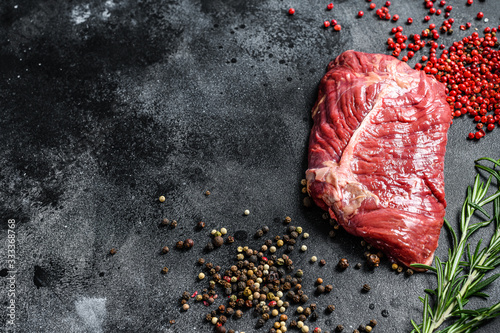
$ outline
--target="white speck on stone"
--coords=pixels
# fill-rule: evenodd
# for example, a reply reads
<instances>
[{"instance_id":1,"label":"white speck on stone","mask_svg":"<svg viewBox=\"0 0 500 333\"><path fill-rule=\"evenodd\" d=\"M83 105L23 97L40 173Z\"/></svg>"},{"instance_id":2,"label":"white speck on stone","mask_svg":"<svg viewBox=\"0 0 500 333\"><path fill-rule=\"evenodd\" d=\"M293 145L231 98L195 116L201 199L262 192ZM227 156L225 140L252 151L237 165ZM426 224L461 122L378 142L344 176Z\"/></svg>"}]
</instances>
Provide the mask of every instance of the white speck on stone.
<instances>
[{"instance_id":1,"label":"white speck on stone","mask_svg":"<svg viewBox=\"0 0 500 333\"><path fill-rule=\"evenodd\" d=\"M484 22L488 22L489 20L490 19L486 18L485 17Z\"/></svg>"},{"instance_id":2,"label":"white speck on stone","mask_svg":"<svg viewBox=\"0 0 500 333\"><path fill-rule=\"evenodd\" d=\"M77 25L83 23L90 17L91 13L90 9L89 4L84 4L86 5L79 5L74 7L71 14L71 20Z\"/></svg>"},{"instance_id":3,"label":"white speck on stone","mask_svg":"<svg viewBox=\"0 0 500 333\"><path fill-rule=\"evenodd\" d=\"M18 7L18 5L14 5L14 8L17 9Z\"/></svg>"},{"instance_id":4,"label":"white speck on stone","mask_svg":"<svg viewBox=\"0 0 500 333\"><path fill-rule=\"evenodd\" d=\"M93 332L103 332L102 326L104 319L106 315L106 298L90 298L84 297L74 302L77 314L85 325Z\"/></svg>"}]
</instances>

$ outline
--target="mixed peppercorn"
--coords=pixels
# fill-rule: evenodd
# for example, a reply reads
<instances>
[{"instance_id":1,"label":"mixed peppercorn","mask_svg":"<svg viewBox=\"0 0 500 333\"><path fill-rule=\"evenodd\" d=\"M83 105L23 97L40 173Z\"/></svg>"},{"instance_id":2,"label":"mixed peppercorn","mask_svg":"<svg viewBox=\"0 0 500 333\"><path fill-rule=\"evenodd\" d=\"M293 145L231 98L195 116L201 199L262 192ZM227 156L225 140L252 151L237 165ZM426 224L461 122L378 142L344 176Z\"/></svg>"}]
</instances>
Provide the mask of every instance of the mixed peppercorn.
<instances>
[{"instance_id":1,"label":"mixed peppercorn","mask_svg":"<svg viewBox=\"0 0 500 333\"><path fill-rule=\"evenodd\" d=\"M235 332L225 327L230 320L241 318L245 312L252 311L258 318L254 327L259 328L274 320L268 332L277 333L285 332L292 327L304 332L322 332L320 327L310 328L307 323L311 323L318 319L320 313L330 314L335 311L335 305L329 304L321 312L315 303L310 303L310 296L304 291L303 284L304 270L296 268L290 255L297 243L308 238L308 234L299 226L290 225L291 217L286 217L283 222L287 226L285 234L267 238L260 246L251 247L247 246L240 246L236 248L236 259L235 263L225 268L207 261L203 258L198 258L197 263L202 269L198 276L199 282L208 277L208 285L200 293L196 292L191 295L185 291L181 296L181 309L186 312L189 308L188 301L192 298L208 307L223 299L227 300L205 315L205 319L214 325L215 332ZM315 282L315 297L332 292L334 288L332 284L326 284L322 277L318 277ZM219 230L212 230L211 234L210 251L224 243L222 235L228 232L223 227ZM269 234L269 227L264 226L255 232L255 238L259 239ZM371 332L377 321L373 320L367 325L362 327L365 332ZM296 317L293 321L287 313L291 307L296 307ZM346 269L349 265L346 259L341 259L339 263ZM318 257L312 256L310 262L316 262ZM322 259L319 265L325 265L326 261ZM220 292L226 296L220 297Z\"/></svg>"}]
</instances>

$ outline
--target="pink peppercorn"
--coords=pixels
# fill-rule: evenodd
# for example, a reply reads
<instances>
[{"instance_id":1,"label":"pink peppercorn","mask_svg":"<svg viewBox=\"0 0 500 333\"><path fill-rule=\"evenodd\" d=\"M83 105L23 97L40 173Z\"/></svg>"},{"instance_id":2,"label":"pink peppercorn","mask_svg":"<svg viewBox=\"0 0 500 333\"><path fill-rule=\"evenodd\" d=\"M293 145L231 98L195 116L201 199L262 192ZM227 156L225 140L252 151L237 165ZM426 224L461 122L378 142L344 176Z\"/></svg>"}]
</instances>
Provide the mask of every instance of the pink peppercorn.
<instances>
[{"instance_id":1,"label":"pink peppercorn","mask_svg":"<svg viewBox=\"0 0 500 333\"><path fill-rule=\"evenodd\" d=\"M409 24L412 24L413 22L413 20L410 16L407 20L408 25Z\"/></svg>"},{"instance_id":2,"label":"pink peppercorn","mask_svg":"<svg viewBox=\"0 0 500 333\"><path fill-rule=\"evenodd\" d=\"M334 4L333 3L329 3L327 6L328 11L329 10L332 10L334 6Z\"/></svg>"},{"instance_id":3,"label":"pink peppercorn","mask_svg":"<svg viewBox=\"0 0 500 333\"><path fill-rule=\"evenodd\" d=\"M477 18L480 19L482 19L484 17L484 13L482 12L478 12L477 14Z\"/></svg>"},{"instance_id":4,"label":"pink peppercorn","mask_svg":"<svg viewBox=\"0 0 500 333\"><path fill-rule=\"evenodd\" d=\"M357 15L360 19L364 14L364 12L363 11L359 11Z\"/></svg>"},{"instance_id":5,"label":"pink peppercorn","mask_svg":"<svg viewBox=\"0 0 500 333\"><path fill-rule=\"evenodd\" d=\"M294 8L290 8L288 11L289 16L290 15L294 15L295 13L295 9Z\"/></svg>"},{"instance_id":6,"label":"pink peppercorn","mask_svg":"<svg viewBox=\"0 0 500 333\"><path fill-rule=\"evenodd\" d=\"M324 27L327 28L330 26L330 21L326 20L328 21L324 21Z\"/></svg>"}]
</instances>

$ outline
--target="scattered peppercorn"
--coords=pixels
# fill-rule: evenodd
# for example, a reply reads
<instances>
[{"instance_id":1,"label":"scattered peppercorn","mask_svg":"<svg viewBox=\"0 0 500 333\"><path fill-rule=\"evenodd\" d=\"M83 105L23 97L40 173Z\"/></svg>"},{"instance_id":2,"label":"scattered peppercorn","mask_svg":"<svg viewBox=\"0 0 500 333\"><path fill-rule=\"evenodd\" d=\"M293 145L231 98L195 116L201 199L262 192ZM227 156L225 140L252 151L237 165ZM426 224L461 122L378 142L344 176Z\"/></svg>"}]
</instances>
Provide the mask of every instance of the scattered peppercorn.
<instances>
[{"instance_id":1,"label":"scattered peppercorn","mask_svg":"<svg viewBox=\"0 0 500 333\"><path fill-rule=\"evenodd\" d=\"M175 220L174 220L170 223L170 227L173 229L177 227L178 226L178 222Z\"/></svg>"},{"instance_id":2,"label":"scattered peppercorn","mask_svg":"<svg viewBox=\"0 0 500 333\"><path fill-rule=\"evenodd\" d=\"M109 252L112 256L113 255L117 253L117 249L116 248L112 248Z\"/></svg>"},{"instance_id":3,"label":"scattered peppercorn","mask_svg":"<svg viewBox=\"0 0 500 333\"><path fill-rule=\"evenodd\" d=\"M168 218L163 218L161 224L162 222L162 225L166 226L170 224L170 222Z\"/></svg>"},{"instance_id":4,"label":"scattered peppercorn","mask_svg":"<svg viewBox=\"0 0 500 333\"><path fill-rule=\"evenodd\" d=\"M340 259L337 266L341 269L344 270L348 268L349 266L348 260L344 258L343 258L341 259Z\"/></svg>"},{"instance_id":5,"label":"scattered peppercorn","mask_svg":"<svg viewBox=\"0 0 500 333\"><path fill-rule=\"evenodd\" d=\"M164 274L167 274L169 270L168 267L163 267L161 272Z\"/></svg>"},{"instance_id":6,"label":"scattered peppercorn","mask_svg":"<svg viewBox=\"0 0 500 333\"><path fill-rule=\"evenodd\" d=\"M342 325L337 325L337 327L335 329L336 332L342 332L344 330L344 326Z\"/></svg>"},{"instance_id":7,"label":"scattered peppercorn","mask_svg":"<svg viewBox=\"0 0 500 333\"><path fill-rule=\"evenodd\" d=\"M200 229L206 228L205 227L206 225L204 221L199 221L197 224L197 228Z\"/></svg>"},{"instance_id":8,"label":"scattered peppercorn","mask_svg":"<svg viewBox=\"0 0 500 333\"><path fill-rule=\"evenodd\" d=\"M290 15L294 15L295 13L295 9L294 8L290 8L288 11L289 16Z\"/></svg>"},{"instance_id":9,"label":"scattered peppercorn","mask_svg":"<svg viewBox=\"0 0 500 333\"><path fill-rule=\"evenodd\" d=\"M178 249L182 249L184 246L184 242L182 241L178 241L176 244L176 248Z\"/></svg>"},{"instance_id":10,"label":"scattered peppercorn","mask_svg":"<svg viewBox=\"0 0 500 333\"><path fill-rule=\"evenodd\" d=\"M367 259L369 266L374 267L378 267L380 263L380 259L378 255L374 254L370 254Z\"/></svg>"},{"instance_id":11,"label":"scattered peppercorn","mask_svg":"<svg viewBox=\"0 0 500 333\"><path fill-rule=\"evenodd\" d=\"M372 289L371 288L368 284L364 284L362 288L362 289L364 292L368 292Z\"/></svg>"},{"instance_id":12,"label":"scattered peppercorn","mask_svg":"<svg viewBox=\"0 0 500 333\"><path fill-rule=\"evenodd\" d=\"M165 254L169 252L169 250L168 246L164 246L162 249L162 253Z\"/></svg>"},{"instance_id":13,"label":"scattered peppercorn","mask_svg":"<svg viewBox=\"0 0 500 333\"><path fill-rule=\"evenodd\" d=\"M215 247L219 247L223 245L224 241L224 240L221 236L217 236L213 238L213 244Z\"/></svg>"},{"instance_id":14,"label":"scattered peppercorn","mask_svg":"<svg viewBox=\"0 0 500 333\"><path fill-rule=\"evenodd\" d=\"M194 241L191 239L186 239L183 244L183 246L185 249L189 249L193 247L194 245Z\"/></svg>"},{"instance_id":15,"label":"scattered peppercorn","mask_svg":"<svg viewBox=\"0 0 500 333\"><path fill-rule=\"evenodd\" d=\"M327 306L326 311L327 313L331 313L335 310L335 306L331 304Z\"/></svg>"},{"instance_id":16,"label":"scattered peppercorn","mask_svg":"<svg viewBox=\"0 0 500 333\"><path fill-rule=\"evenodd\" d=\"M321 294L325 292L325 286L322 285L318 285L316 289L316 293Z\"/></svg>"},{"instance_id":17,"label":"scattered peppercorn","mask_svg":"<svg viewBox=\"0 0 500 333\"><path fill-rule=\"evenodd\" d=\"M325 288L325 292L329 293L330 292L333 290L333 286L329 284L330 285L326 285Z\"/></svg>"}]
</instances>

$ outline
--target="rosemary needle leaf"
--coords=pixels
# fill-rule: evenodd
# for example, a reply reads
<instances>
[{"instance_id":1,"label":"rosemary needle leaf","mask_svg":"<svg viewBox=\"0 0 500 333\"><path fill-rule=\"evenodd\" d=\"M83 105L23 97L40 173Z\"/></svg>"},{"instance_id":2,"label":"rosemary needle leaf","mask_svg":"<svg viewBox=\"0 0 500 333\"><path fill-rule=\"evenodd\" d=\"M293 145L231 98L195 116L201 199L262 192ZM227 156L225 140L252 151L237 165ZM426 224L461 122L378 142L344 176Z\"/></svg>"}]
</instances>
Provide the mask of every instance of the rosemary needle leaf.
<instances>
[{"instance_id":1,"label":"rosemary needle leaf","mask_svg":"<svg viewBox=\"0 0 500 333\"><path fill-rule=\"evenodd\" d=\"M490 175L484 184L478 170L472 187L467 187L467 195L462 206L458 233L445 218L444 223L452 236L452 245L448 252L448 259L442 262L437 256L433 267L416 263L412 267L426 269L436 274L437 284L436 289L425 289L425 298L419 297L423 304L422 323L418 324L412 319L413 333L470 333L477 330L484 322L500 315L500 303L481 309L465 309L471 297L490 297L482 291L500 277L500 273L487 276L492 271L500 266L500 171L494 169L500 165L500 160L485 157L477 160L476 169L487 171ZM495 229L488 244L484 246L482 240L478 241L472 253L469 239L476 231L489 225L494 221ZM470 223L476 212L480 212L490 220L474 223ZM498 181L495 185L496 189L494 194L487 196L494 176ZM493 207L493 217L491 220L487 209L490 203ZM484 166L478 161L485 161L493 163L493 167Z\"/></svg>"}]
</instances>

